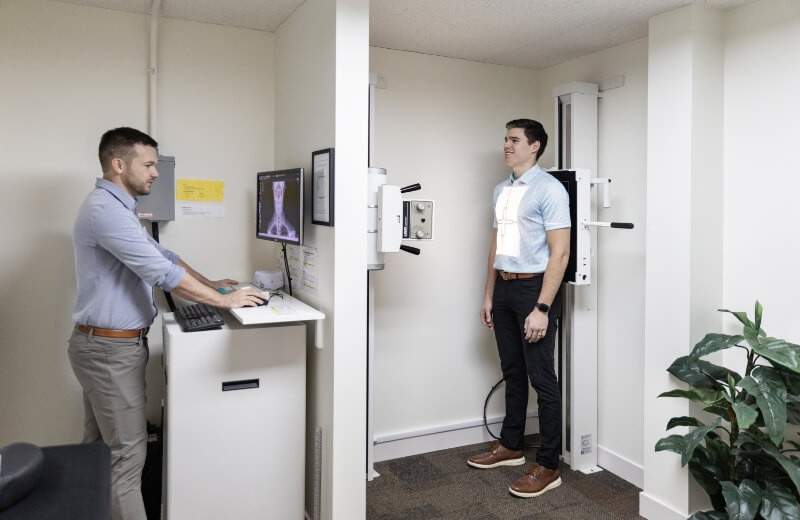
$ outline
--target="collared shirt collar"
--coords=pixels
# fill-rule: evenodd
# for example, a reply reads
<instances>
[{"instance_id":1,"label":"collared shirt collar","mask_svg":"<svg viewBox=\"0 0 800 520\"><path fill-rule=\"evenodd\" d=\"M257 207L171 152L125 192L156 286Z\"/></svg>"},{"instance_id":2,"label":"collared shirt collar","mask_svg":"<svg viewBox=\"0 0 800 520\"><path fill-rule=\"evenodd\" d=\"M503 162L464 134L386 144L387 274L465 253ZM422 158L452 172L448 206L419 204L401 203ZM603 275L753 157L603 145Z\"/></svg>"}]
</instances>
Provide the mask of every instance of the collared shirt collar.
<instances>
[{"instance_id":1,"label":"collared shirt collar","mask_svg":"<svg viewBox=\"0 0 800 520\"><path fill-rule=\"evenodd\" d=\"M516 179L515 180L513 170L511 174L510 173L509 181L513 184L517 182L520 182L524 184L529 184L538 173L544 170L537 163L533 167L526 171L523 175Z\"/></svg>"},{"instance_id":2,"label":"collared shirt collar","mask_svg":"<svg viewBox=\"0 0 800 520\"><path fill-rule=\"evenodd\" d=\"M136 199L132 197L118 185L104 178L97 178L96 181L95 188L104 189L114 196L116 198L128 209L133 212L136 205Z\"/></svg>"}]
</instances>

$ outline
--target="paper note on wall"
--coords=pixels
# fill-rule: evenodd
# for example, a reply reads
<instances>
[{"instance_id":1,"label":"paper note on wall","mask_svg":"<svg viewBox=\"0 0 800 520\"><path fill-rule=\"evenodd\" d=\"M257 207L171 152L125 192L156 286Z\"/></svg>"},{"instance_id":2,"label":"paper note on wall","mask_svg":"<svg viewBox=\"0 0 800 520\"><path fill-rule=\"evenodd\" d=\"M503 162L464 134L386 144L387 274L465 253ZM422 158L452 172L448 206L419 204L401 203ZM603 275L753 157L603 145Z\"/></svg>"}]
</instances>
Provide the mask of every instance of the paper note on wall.
<instances>
[{"instance_id":1,"label":"paper note on wall","mask_svg":"<svg viewBox=\"0 0 800 520\"><path fill-rule=\"evenodd\" d=\"M299 289L309 294L318 295L318 286L317 249L312 247L306 246L286 245L287 261L293 282L292 289ZM285 272L285 265L282 252L282 248L275 248L276 255L275 262L275 266L279 269Z\"/></svg>"},{"instance_id":2,"label":"paper note on wall","mask_svg":"<svg viewBox=\"0 0 800 520\"><path fill-rule=\"evenodd\" d=\"M184 201L211 202L224 202L224 182L220 181L185 179L177 179L177 190L176 199Z\"/></svg>"},{"instance_id":3,"label":"paper note on wall","mask_svg":"<svg viewBox=\"0 0 800 520\"><path fill-rule=\"evenodd\" d=\"M181 216L188 217L224 217L224 181L188 179L177 179L176 199L180 201L177 206Z\"/></svg>"}]
</instances>

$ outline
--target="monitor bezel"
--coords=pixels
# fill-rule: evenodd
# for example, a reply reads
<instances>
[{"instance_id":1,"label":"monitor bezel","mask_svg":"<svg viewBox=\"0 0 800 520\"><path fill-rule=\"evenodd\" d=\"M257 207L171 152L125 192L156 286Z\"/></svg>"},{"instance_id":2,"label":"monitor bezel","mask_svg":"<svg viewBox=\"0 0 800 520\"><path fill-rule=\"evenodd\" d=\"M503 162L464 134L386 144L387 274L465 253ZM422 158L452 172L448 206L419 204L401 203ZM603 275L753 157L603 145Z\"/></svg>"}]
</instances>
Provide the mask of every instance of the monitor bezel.
<instances>
[{"instance_id":1,"label":"monitor bezel","mask_svg":"<svg viewBox=\"0 0 800 520\"><path fill-rule=\"evenodd\" d=\"M256 174L256 209L255 213L256 223L256 239L265 240L290 245L303 245L305 209L304 192L304 167L267 171L261 171ZM268 181L272 177L279 177L299 174L299 217L298 236L297 240L265 235L260 235L261 230L260 225L261 221L260 214L262 192L258 188L263 179Z\"/></svg>"}]
</instances>

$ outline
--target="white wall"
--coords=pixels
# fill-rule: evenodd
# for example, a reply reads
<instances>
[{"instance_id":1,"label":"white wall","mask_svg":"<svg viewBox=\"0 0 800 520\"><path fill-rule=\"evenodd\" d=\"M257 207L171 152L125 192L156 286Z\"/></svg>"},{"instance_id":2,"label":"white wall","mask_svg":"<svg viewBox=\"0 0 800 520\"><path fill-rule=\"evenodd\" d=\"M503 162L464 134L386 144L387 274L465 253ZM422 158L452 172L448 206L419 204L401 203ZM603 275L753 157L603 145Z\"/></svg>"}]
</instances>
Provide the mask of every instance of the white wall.
<instances>
[{"instance_id":1,"label":"white wall","mask_svg":"<svg viewBox=\"0 0 800 520\"><path fill-rule=\"evenodd\" d=\"M605 79L624 76L624 86L603 92L598 102L598 170L593 176L611 178L611 208L602 208L602 197L598 197L598 221L634 222L634 230L599 229L597 234L598 340L598 464L641 486L642 477L642 417L632 416L631 410L642 410L644 322L644 254L646 230L645 191L646 187L647 63L647 39L642 39L561 64L542 71L539 77L539 105L548 134L553 134L555 121L553 87L574 81L598 83ZM550 147L540 161L549 166L554 165L554 148Z\"/></svg>"},{"instance_id":2,"label":"white wall","mask_svg":"<svg viewBox=\"0 0 800 520\"><path fill-rule=\"evenodd\" d=\"M76 294L71 236L76 210L101 174L96 155L100 135L109 128L125 125L147 130L149 16L38 0L4 0L0 5L0 66L4 72L0 84L0 171L8 196L0 211L6 245L0 263L0 277L5 287L0 298L0 326L4 332L0 353L0 445L20 440L47 445L80 441L83 415L80 390L66 358L66 342L72 326L71 313ZM208 277L249 277L260 254L253 237L254 173L273 164L273 36L267 33L198 23L162 20L160 31L159 103L157 136L161 152L176 156L177 177L225 180L225 219L181 218L162 226L161 240ZM162 395L160 320L151 334L151 361L148 368L148 408L151 421L160 422L159 405Z\"/></svg>"},{"instance_id":3,"label":"white wall","mask_svg":"<svg viewBox=\"0 0 800 520\"><path fill-rule=\"evenodd\" d=\"M376 438L417 436L420 430L480 421L487 392L501 377L493 334L479 323L478 313L482 302L492 224L491 196L493 187L509 174L501 156L506 121L520 117L540 117L536 109L536 76L532 71L376 48L370 48L370 72L386 78L388 88L376 90L375 113L375 146L371 166L387 168L387 183L402 187L419 181L423 190L404 194L404 198L435 199L435 239L410 244L423 250L418 257L401 252L385 255L385 269L370 274L375 291L374 423ZM489 408L489 416L502 415L502 391ZM437 448L428 444L423 451Z\"/></svg>"},{"instance_id":4,"label":"white wall","mask_svg":"<svg viewBox=\"0 0 800 520\"><path fill-rule=\"evenodd\" d=\"M723 267L724 279L724 307L753 315L754 302L758 299L764 307L764 327L771 336L783 338L800 344L800 321L796 318L800 303L795 275L800 245L800 235L797 231L797 197L800 192L797 153L797 123L800 119L800 71L796 65L800 46L800 3L789 0L765 0L733 10L725 19L724 150L725 163L724 206L725 223ZM741 332L737 320L725 317L726 333Z\"/></svg>"},{"instance_id":5,"label":"white wall","mask_svg":"<svg viewBox=\"0 0 800 520\"><path fill-rule=\"evenodd\" d=\"M361 0L308 0L276 32L277 93L276 98L276 165L280 167L303 166L306 170L306 201L311 199L311 157L314 150L335 147L335 227L311 224L311 207L306 208L304 244L318 250L318 295L297 294L326 314L321 336L309 342L306 472L306 511L311 516L314 511L314 438L317 427L322 429L320 518L363 518L365 513L366 339L366 212L368 45L368 3ZM321 350L313 347L315 341L322 346Z\"/></svg>"}]
</instances>

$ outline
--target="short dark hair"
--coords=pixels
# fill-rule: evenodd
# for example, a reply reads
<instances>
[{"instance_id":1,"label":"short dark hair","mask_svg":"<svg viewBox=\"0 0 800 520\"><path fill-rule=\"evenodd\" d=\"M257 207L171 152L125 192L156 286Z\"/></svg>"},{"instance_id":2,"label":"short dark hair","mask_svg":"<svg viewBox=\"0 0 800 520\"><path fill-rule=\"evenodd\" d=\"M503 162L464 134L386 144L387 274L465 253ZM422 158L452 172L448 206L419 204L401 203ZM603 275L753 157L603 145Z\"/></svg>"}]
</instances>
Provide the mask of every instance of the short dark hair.
<instances>
[{"instance_id":1,"label":"short dark hair","mask_svg":"<svg viewBox=\"0 0 800 520\"><path fill-rule=\"evenodd\" d=\"M133 149L136 144L150 146L157 148L157 142L150 136L138 130L128 127L120 127L106 131L101 138L98 153L102 171L106 172L110 167L112 159L116 157L122 158L128 164L133 157Z\"/></svg>"},{"instance_id":2,"label":"short dark hair","mask_svg":"<svg viewBox=\"0 0 800 520\"><path fill-rule=\"evenodd\" d=\"M548 139L548 136L544 129L543 125L537 121L529 119L516 119L506 123L506 129L517 128L523 129L529 144L532 144L537 141L540 143L540 147L537 152L537 161L543 153L546 147Z\"/></svg>"}]
</instances>

